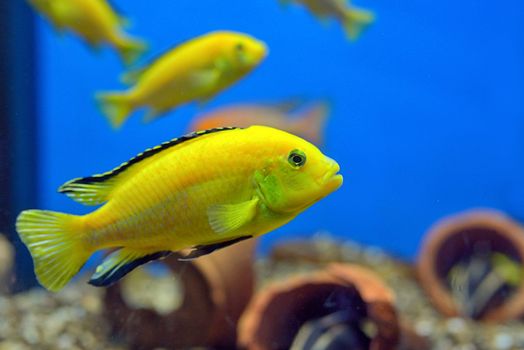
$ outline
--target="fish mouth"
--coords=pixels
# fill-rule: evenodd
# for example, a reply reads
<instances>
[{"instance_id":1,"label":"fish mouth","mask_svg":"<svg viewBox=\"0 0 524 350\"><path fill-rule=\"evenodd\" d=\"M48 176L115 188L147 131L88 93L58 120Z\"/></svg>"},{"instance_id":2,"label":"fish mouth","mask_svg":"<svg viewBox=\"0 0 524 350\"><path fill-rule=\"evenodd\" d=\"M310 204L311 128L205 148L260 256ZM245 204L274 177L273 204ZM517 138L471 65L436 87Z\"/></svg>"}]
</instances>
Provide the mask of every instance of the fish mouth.
<instances>
[{"instance_id":1,"label":"fish mouth","mask_svg":"<svg viewBox=\"0 0 524 350\"><path fill-rule=\"evenodd\" d=\"M323 176L321 182L326 189L330 192L337 190L341 186L343 182L343 175L339 174L340 166L334 161L330 159L331 164L327 172Z\"/></svg>"},{"instance_id":2,"label":"fish mouth","mask_svg":"<svg viewBox=\"0 0 524 350\"><path fill-rule=\"evenodd\" d=\"M259 60L262 60L266 58L269 54L269 49L266 43L262 41L258 41L257 44L256 55Z\"/></svg>"}]
</instances>

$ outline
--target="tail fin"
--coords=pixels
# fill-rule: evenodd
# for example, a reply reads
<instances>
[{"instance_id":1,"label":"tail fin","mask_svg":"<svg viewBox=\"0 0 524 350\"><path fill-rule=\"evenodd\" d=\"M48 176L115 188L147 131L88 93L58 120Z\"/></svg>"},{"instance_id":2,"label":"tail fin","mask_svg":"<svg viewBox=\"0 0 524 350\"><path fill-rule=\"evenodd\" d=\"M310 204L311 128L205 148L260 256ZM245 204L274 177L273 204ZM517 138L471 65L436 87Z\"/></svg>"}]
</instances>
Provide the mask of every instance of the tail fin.
<instances>
[{"instance_id":1,"label":"tail fin","mask_svg":"<svg viewBox=\"0 0 524 350\"><path fill-rule=\"evenodd\" d=\"M130 65L140 58L147 50L147 45L145 42L137 40L132 38L125 37L120 39L117 45L117 49L122 59L126 65Z\"/></svg>"},{"instance_id":2,"label":"tail fin","mask_svg":"<svg viewBox=\"0 0 524 350\"><path fill-rule=\"evenodd\" d=\"M318 102L308 108L302 114L296 122L297 132L304 136L309 141L319 146L323 145L325 123L329 113L330 105L326 102Z\"/></svg>"},{"instance_id":3,"label":"tail fin","mask_svg":"<svg viewBox=\"0 0 524 350\"><path fill-rule=\"evenodd\" d=\"M52 291L60 291L80 269L90 256L80 240L81 229L76 220L77 216L42 210L25 210L17 217L16 228L21 239L28 248L33 258L36 276L41 285Z\"/></svg>"},{"instance_id":4,"label":"tail fin","mask_svg":"<svg viewBox=\"0 0 524 350\"><path fill-rule=\"evenodd\" d=\"M127 95L123 93L98 93L95 97L102 111L108 119L112 126L116 129L120 128L131 112L133 108L129 102L129 99Z\"/></svg>"},{"instance_id":5,"label":"tail fin","mask_svg":"<svg viewBox=\"0 0 524 350\"><path fill-rule=\"evenodd\" d=\"M347 36L352 40L356 40L364 29L374 21L375 17L374 13L370 11L356 8L351 8L347 10L344 22L344 28Z\"/></svg>"}]
</instances>

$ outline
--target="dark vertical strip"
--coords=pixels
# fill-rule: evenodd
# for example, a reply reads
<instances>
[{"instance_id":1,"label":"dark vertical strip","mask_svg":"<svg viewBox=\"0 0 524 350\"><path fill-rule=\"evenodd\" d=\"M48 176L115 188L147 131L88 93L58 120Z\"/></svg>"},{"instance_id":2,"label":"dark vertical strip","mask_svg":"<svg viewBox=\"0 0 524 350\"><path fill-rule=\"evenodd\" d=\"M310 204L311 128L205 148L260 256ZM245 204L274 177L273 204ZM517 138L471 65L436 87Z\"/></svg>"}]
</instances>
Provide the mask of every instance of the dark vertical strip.
<instances>
[{"instance_id":1,"label":"dark vertical strip","mask_svg":"<svg viewBox=\"0 0 524 350\"><path fill-rule=\"evenodd\" d=\"M35 25L32 11L24 0L0 1L0 76L3 80L0 86L0 111L2 120L0 126L0 155L1 167L0 171L1 201L0 231L8 234L15 247L16 252L15 273L12 290L19 291L35 285L35 281L31 259L28 252L18 238L14 228L16 216L22 209L37 207L37 175L38 171L37 152L37 109L36 54Z\"/></svg>"},{"instance_id":2,"label":"dark vertical strip","mask_svg":"<svg viewBox=\"0 0 524 350\"><path fill-rule=\"evenodd\" d=\"M8 75L7 48L8 24L6 21L9 3L9 1L0 1L0 77L4 77L3 81L0 85L0 233L7 232L10 201L11 191L10 187L9 148L9 134L8 130L9 126L8 111L8 81L4 78Z\"/></svg>"}]
</instances>

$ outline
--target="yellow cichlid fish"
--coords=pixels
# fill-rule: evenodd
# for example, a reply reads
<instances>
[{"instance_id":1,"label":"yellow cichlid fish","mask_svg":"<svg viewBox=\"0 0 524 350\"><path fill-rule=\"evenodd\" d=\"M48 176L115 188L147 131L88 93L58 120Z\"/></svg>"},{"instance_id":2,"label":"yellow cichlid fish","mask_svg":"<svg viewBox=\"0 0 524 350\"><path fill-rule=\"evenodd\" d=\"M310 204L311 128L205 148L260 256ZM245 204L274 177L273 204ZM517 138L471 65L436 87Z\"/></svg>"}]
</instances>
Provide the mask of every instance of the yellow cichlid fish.
<instances>
[{"instance_id":1,"label":"yellow cichlid fish","mask_svg":"<svg viewBox=\"0 0 524 350\"><path fill-rule=\"evenodd\" d=\"M111 284L139 265L165 256L171 252L189 248L194 249L186 258L191 259L251 237L259 236L285 224L307 208L340 187L342 182L338 164L309 142L280 130L262 126L253 126L245 129L229 128L212 129L189 134L154 147L107 173L72 180L60 187L59 191L79 202L88 205L106 204L89 214L78 216L42 210L25 210L18 216L16 227L21 239L30 250L39 282L49 290L58 291L76 274L93 252L103 249L115 249L96 270L90 281L92 285L103 286Z\"/></svg>"},{"instance_id":2,"label":"yellow cichlid fish","mask_svg":"<svg viewBox=\"0 0 524 350\"><path fill-rule=\"evenodd\" d=\"M357 39L364 28L371 24L374 20L374 14L370 11L357 8L351 5L349 0L280 0L280 2L284 4L295 3L300 3L307 7L312 13L322 20L330 18L334 18L341 22L348 37L352 40Z\"/></svg>"},{"instance_id":3,"label":"yellow cichlid fish","mask_svg":"<svg viewBox=\"0 0 524 350\"><path fill-rule=\"evenodd\" d=\"M115 129L119 127L135 109L142 107L149 107L149 112L144 120L149 121L168 111L173 108L193 101L206 102L220 92L230 86L255 68L266 57L267 49L265 44L245 34L223 31L206 34L184 43L163 55L146 68L125 75L123 80L129 83L136 82L127 92L117 93L104 93L97 95L101 107Z\"/></svg>"},{"instance_id":4,"label":"yellow cichlid fish","mask_svg":"<svg viewBox=\"0 0 524 350\"><path fill-rule=\"evenodd\" d=\"M142 42L130 37L123 32L121 28L125 20L118 15L114 11L106 0L28 0L29 3L39 12L50 20L57 30L61 31L68 29L74 32L80 36L91 46L96 48L103 44L107 44L115 48L125 63L129 64L136 60L146 49L146 45Z\"/></svg>"}]
</instances>

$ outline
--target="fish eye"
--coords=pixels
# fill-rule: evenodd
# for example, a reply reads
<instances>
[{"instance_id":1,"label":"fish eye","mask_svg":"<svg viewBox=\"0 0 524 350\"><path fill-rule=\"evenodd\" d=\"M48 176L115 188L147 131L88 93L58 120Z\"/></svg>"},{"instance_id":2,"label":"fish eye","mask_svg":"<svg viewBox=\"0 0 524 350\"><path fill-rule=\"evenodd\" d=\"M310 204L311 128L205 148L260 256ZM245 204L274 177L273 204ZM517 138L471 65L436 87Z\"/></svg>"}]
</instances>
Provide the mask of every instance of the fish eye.
<instances>
[{"instance_id":1,"label":"fish eye","mask_svg":"<svg viewBox=\"0 0 524 350\"><path fill-rule=\"evenodd\" d=\"M244 44L242 43L237 43L235 47L235 50L239 52L243 52L245 47L244 48Z\"/></svg>"},{"instance_id":2,"label":"fish eye","mask_svg":"<svg viewBox=\"0 0 524 350\"><path fill-rule=\"evenodd\" d=\"M305 164L306 160L306 156L305 153L299 150L294 150L292 151L291 151L288 157L288 162L294 167L301 167Z\"/></svg>"}]
</instances>

